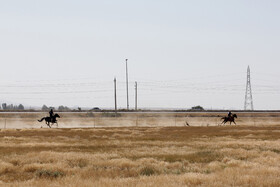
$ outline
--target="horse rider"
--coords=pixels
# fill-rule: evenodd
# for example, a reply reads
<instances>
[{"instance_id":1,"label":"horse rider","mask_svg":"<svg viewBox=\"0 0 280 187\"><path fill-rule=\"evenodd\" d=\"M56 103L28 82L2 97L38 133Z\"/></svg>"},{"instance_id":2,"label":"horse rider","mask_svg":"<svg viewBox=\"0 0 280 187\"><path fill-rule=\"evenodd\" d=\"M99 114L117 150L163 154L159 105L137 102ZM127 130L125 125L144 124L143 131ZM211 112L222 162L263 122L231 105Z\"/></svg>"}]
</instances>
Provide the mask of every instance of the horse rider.
<instances>
[{"instance_id":1,"label":"horse rider","mask_svg":"<svg viewBox=\"0 0 280 187\"><path fill-rule=\"evenodd\" d=\"M228 115L229 118L232 117L232 112L230 111L229 110Z\"/></svg>"},{"instance_id":2,"label":"horse rider","mask_svg":"<svg viewBox=\"0 0 280 187\"><path fill-rule=\"evenodd\" d=\"M54 113L52 108L49 112L49 113L51 120L52 122L53 120Z\"/></svg>"}]
</instances>

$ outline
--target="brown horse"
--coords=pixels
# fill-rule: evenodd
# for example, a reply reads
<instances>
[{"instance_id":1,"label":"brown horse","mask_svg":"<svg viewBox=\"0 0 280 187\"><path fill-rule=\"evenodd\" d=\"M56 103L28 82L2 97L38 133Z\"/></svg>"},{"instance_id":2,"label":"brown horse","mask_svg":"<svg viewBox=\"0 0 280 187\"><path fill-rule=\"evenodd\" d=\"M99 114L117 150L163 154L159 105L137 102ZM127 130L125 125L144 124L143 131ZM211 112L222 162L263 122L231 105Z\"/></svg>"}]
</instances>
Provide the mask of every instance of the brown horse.
<instances>
[{"instance_id":1,"label":"brown horse","mask_svg":"<svg viewBox=\"0 0 280 187\"><path fill-rule=\"evenodd\" d=\"M228 122L229 120L231 126L232 121L236 126L235 119L236 117L237 119L237 115L235 114L231 115L233 116L229 116L221 118L223 121L221 124L224 124Z\"/></svg>"}]
</instances>

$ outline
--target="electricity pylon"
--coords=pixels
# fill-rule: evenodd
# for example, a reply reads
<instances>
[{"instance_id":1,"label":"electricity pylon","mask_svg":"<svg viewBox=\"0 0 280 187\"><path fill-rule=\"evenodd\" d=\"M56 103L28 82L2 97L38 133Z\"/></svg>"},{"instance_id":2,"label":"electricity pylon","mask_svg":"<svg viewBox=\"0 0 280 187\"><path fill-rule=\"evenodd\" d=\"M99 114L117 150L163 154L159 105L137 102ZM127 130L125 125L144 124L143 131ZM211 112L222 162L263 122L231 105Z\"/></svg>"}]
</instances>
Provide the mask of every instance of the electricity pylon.
<instances>
[{"instance_id":1,"label":"electricity pylon","mask_svg":"<svg viewBox=\"0 0 280 187\"><path fill-rule=\"evenodd\" d=\"M245 99L244 110L254 110L253 107L253 99L252 94L251 81L250 72L250 68L248 65L247 72L247 79L246 88Z\"/></svg>"}]
</instances>

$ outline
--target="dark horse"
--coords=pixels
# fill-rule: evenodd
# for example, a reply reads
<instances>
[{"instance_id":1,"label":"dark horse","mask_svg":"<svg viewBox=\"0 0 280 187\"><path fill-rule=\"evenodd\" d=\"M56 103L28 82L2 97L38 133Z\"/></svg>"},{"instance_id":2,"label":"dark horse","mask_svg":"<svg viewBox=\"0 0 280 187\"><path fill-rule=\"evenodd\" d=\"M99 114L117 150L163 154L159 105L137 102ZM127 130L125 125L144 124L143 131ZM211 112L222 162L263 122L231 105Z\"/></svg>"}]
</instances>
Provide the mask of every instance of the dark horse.
<instances>
[{"instance_id":1,"label":"dark horse","mask_svg":"<svg viewBox=\"0 0 280 187\"><path fill-rule=\"evenodd\" d=\"M46 123L49 127L50 129L51 127L50 123L51 125L52 123L52 125L56 123L57 127L58 127L57 119L55 118L59 118L61 117L57 114L55 114L52 118L50 117L44 117L40 120L37 121L42 122L44 119Z\"/></svg>"},{"instance_id":2,"label":"dark horse","mask_svg":"<svg viewBox=\"0 0 280 187\"><path fill-rule=\"evenodd\" d=\"M236 117L237 119L237 115L235 114L231 115L233 116L229 116L221 118L223 121L221 124L224 124L228 122L229 120L231 126L232 121L236 126L235 119Z\"/></svg>"}]
</instances>

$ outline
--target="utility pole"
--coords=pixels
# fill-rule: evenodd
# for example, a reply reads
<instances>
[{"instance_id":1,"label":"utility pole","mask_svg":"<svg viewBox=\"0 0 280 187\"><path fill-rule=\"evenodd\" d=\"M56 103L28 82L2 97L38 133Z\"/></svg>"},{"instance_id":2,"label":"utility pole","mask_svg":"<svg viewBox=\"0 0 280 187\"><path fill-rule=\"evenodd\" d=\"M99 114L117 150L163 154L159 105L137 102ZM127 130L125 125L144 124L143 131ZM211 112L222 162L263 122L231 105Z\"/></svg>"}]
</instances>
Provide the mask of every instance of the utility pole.
<instances>
[{"instance_id":1,"label":"utility pole","mask_svg":"<svg viewBox=\"0 0 280 187\"><path fill-rule=\"evenodd\" d=\"M137 111L137 82L135 82L135 111Z\"/></svg>"},{"instance_id":2,"label":"utility pole","mask_svg":"<svg viewBox=\"0 0 280 187\"><path fill-rule=\"evenodd\" d=\"M116 87L116 78L114 78L114 93L115 107L115 117L117 117L117 100Z\"/></svg>"},{"instance_id":3,"label":"utility pole","mask_svg":"<svg viewBox=\"0 0 280 187\"><path fill-rule=\"evenodd\" d=\"M127 94L127 110L129 110L129 102L128 89L128 67L127 63L128 59L126 59L126 80Z\"/></svg>"},{"instance_id":4,"label":"utility pole","mask_svg":"<svg viewBox=\"0 0 280 187\"><path fill-rule=\"evenodd\" d=\"M250 68L248 65L247 72L247 77L246 90L245 97L244 110L254 110L253 107L253 101L252 94L251 83L250 72ZM250 109L247 108L250 107Z\"/></svg>"}]
</instances>

